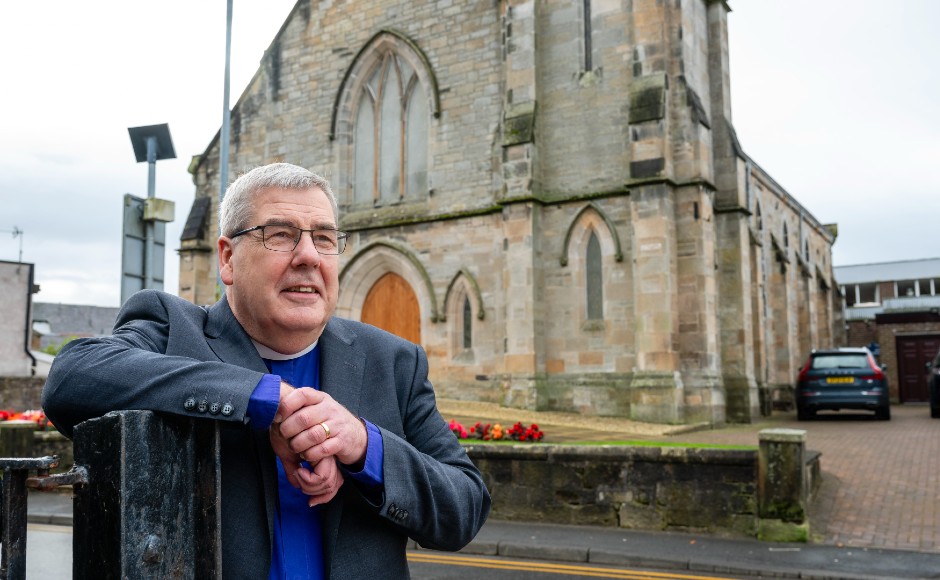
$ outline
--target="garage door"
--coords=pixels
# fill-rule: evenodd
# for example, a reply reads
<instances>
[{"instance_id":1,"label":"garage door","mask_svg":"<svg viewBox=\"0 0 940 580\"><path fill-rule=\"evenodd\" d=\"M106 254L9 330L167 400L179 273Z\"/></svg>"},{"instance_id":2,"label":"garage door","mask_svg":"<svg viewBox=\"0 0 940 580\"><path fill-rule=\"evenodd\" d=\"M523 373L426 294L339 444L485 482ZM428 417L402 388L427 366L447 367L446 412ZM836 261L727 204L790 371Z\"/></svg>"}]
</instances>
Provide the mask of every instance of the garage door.
<instances>
[{"instance_id":1,"label":"garage door","mask_svg":"<svg viewBox=\"0 0 940 580\"><path fill-rule=\"evenodd\" d=\"M909 336L897 337L898 369L899 383L899 398L902 403L911 402L926 402L928 398L928 390L926 365L935 357L940 349L940 336L933 335L931 336Z\"/></svg>"}]
</instances>

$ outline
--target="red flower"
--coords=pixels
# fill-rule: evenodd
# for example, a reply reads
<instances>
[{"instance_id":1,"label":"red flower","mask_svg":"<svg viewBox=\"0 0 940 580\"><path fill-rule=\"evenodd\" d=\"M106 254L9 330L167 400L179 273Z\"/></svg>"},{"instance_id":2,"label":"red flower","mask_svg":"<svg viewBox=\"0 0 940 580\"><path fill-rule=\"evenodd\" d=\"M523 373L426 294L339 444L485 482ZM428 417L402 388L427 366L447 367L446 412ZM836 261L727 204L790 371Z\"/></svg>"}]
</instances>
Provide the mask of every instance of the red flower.
<instances>
[{"instance_id":1,"label":"red flower","mask_svg":"<svg viewBox=\"0 0 940 580\"><path fill-rule=\"evenodd\" d=\"M452 418L449 423L449 428L458 439L464 439L471 438L485 441L509 439L524 442L536 442L543 440L544 434L535 423L527 427L520 421L515 423L512 427L505 429L499 423L495 424L476 422L469 431L461 424Z\"/></svg>"}]
</instances>

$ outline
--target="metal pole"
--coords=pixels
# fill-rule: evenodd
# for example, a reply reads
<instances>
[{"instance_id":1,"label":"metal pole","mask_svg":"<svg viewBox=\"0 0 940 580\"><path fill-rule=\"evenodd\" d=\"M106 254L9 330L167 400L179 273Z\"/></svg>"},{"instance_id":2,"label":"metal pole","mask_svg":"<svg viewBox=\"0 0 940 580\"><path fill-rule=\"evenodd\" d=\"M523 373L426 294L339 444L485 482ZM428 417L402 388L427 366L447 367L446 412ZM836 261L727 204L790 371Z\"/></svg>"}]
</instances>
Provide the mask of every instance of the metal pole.
<instances>
[{"instance_id":1,"label":"metal pole","mask_svg":"<svg viewBox=\"0 0 940 580\"><path fill-rule=\"evenodd\" d=\"M144 271L145 280L144 283L144 288L149 289L153 288L154 241L155 234L154 232L155 224L151 219L146 222L146 231ZM157 139L153 136L146 137L147 147L148 175L148 198L155 198L155 166L157 155Z\"/></svg>"},{"instance_id":2,"label":"metal pole","mask_svg":"<svg viewBox=\"0 0 940 580\"><path fill-rule=\"evenodd\" d=\"M226 44L225 49L224 91L223 120L220 143L220 168L219 203L220 208L227 186L228 179L230 124L231 114L229 102L230 98L230 68L231 36L233 12L233 0L227 0ZM217 268L217 294L220 299L224 288L220 273ZM219 228L219 235L222 235L220 223Z\"/></svg>"}]
</instances>

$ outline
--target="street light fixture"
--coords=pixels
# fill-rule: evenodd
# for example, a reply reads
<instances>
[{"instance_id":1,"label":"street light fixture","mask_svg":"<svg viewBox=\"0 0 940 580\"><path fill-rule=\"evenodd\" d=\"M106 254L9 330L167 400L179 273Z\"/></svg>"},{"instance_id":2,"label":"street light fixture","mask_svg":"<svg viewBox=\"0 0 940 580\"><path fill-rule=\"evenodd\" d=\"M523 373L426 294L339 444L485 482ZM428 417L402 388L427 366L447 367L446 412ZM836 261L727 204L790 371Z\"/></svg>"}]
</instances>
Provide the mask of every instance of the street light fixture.
<instances>
[{"instance_id":1,"label":"street light fixture","mask_svg":"<svg viewBox=\"0 0 940 580\"><path fill-rule=\"evenodd\" d=\"M149 165L147 199L142 201L143 208L141 218L145 226L145 247L143 259L143 281L142 288L155 288L154 280L158 273L162 287L163 271L156 272L154 251L156 222L170 222L174 221L175 205L173 201L155 198L155 161L176 158L175 152L167 123L128 128L132 146L138 163L146 161ZM129 297L130 289L125 289L126 283L122 283L122 303ZM125 265L124 278L128 276L126 265L130 260L130 256L125 256L123 261ZM134 228L125 223L125 232ZM133 201L125 199L125 207ZM125 254L127 251L127 240L125 239ZM158 240L162 247L164 239ZM159 263L163 263L162 258Z\"/></svg>"}]
</instances>

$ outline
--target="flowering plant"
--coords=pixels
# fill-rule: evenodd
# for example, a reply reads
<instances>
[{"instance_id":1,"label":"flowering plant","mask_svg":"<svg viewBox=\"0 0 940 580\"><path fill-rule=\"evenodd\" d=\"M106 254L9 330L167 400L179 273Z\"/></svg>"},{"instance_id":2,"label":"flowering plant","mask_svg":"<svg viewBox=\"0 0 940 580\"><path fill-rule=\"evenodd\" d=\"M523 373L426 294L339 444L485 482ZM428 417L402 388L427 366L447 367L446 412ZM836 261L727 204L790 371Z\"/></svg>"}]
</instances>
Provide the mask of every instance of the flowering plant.
<instances>
[{"instance_id":1,"label":"flowering plant","mask_svg":"<svg viewBox=\"0 0 940 580\"><path fill-rule=\"evenodd\" d=\"M450 422L450 429L458 439L477 439L486 441L495 440L512 440L526 442L537 442L543 440L544 434L539 428L537 424L526 425L521 422L517 422L511 427L507 429L498 423L493 424L477 422L469 431L453 418Z\"/></svg>"},{"instance_id":2,"label":"flowering plant","mask_svg":"<svg viewBox=\"0 0 940 580\"><path fill-rule=\"evenodd\" d=\"M36 424L36 430L46 430L53 429L53 425L48 419L42 410L29 410L21 412L17 412L8 409L4 410L0 409L0 421L6 421L23 420L32 422Z\"/></svg>"}]
</instances>

